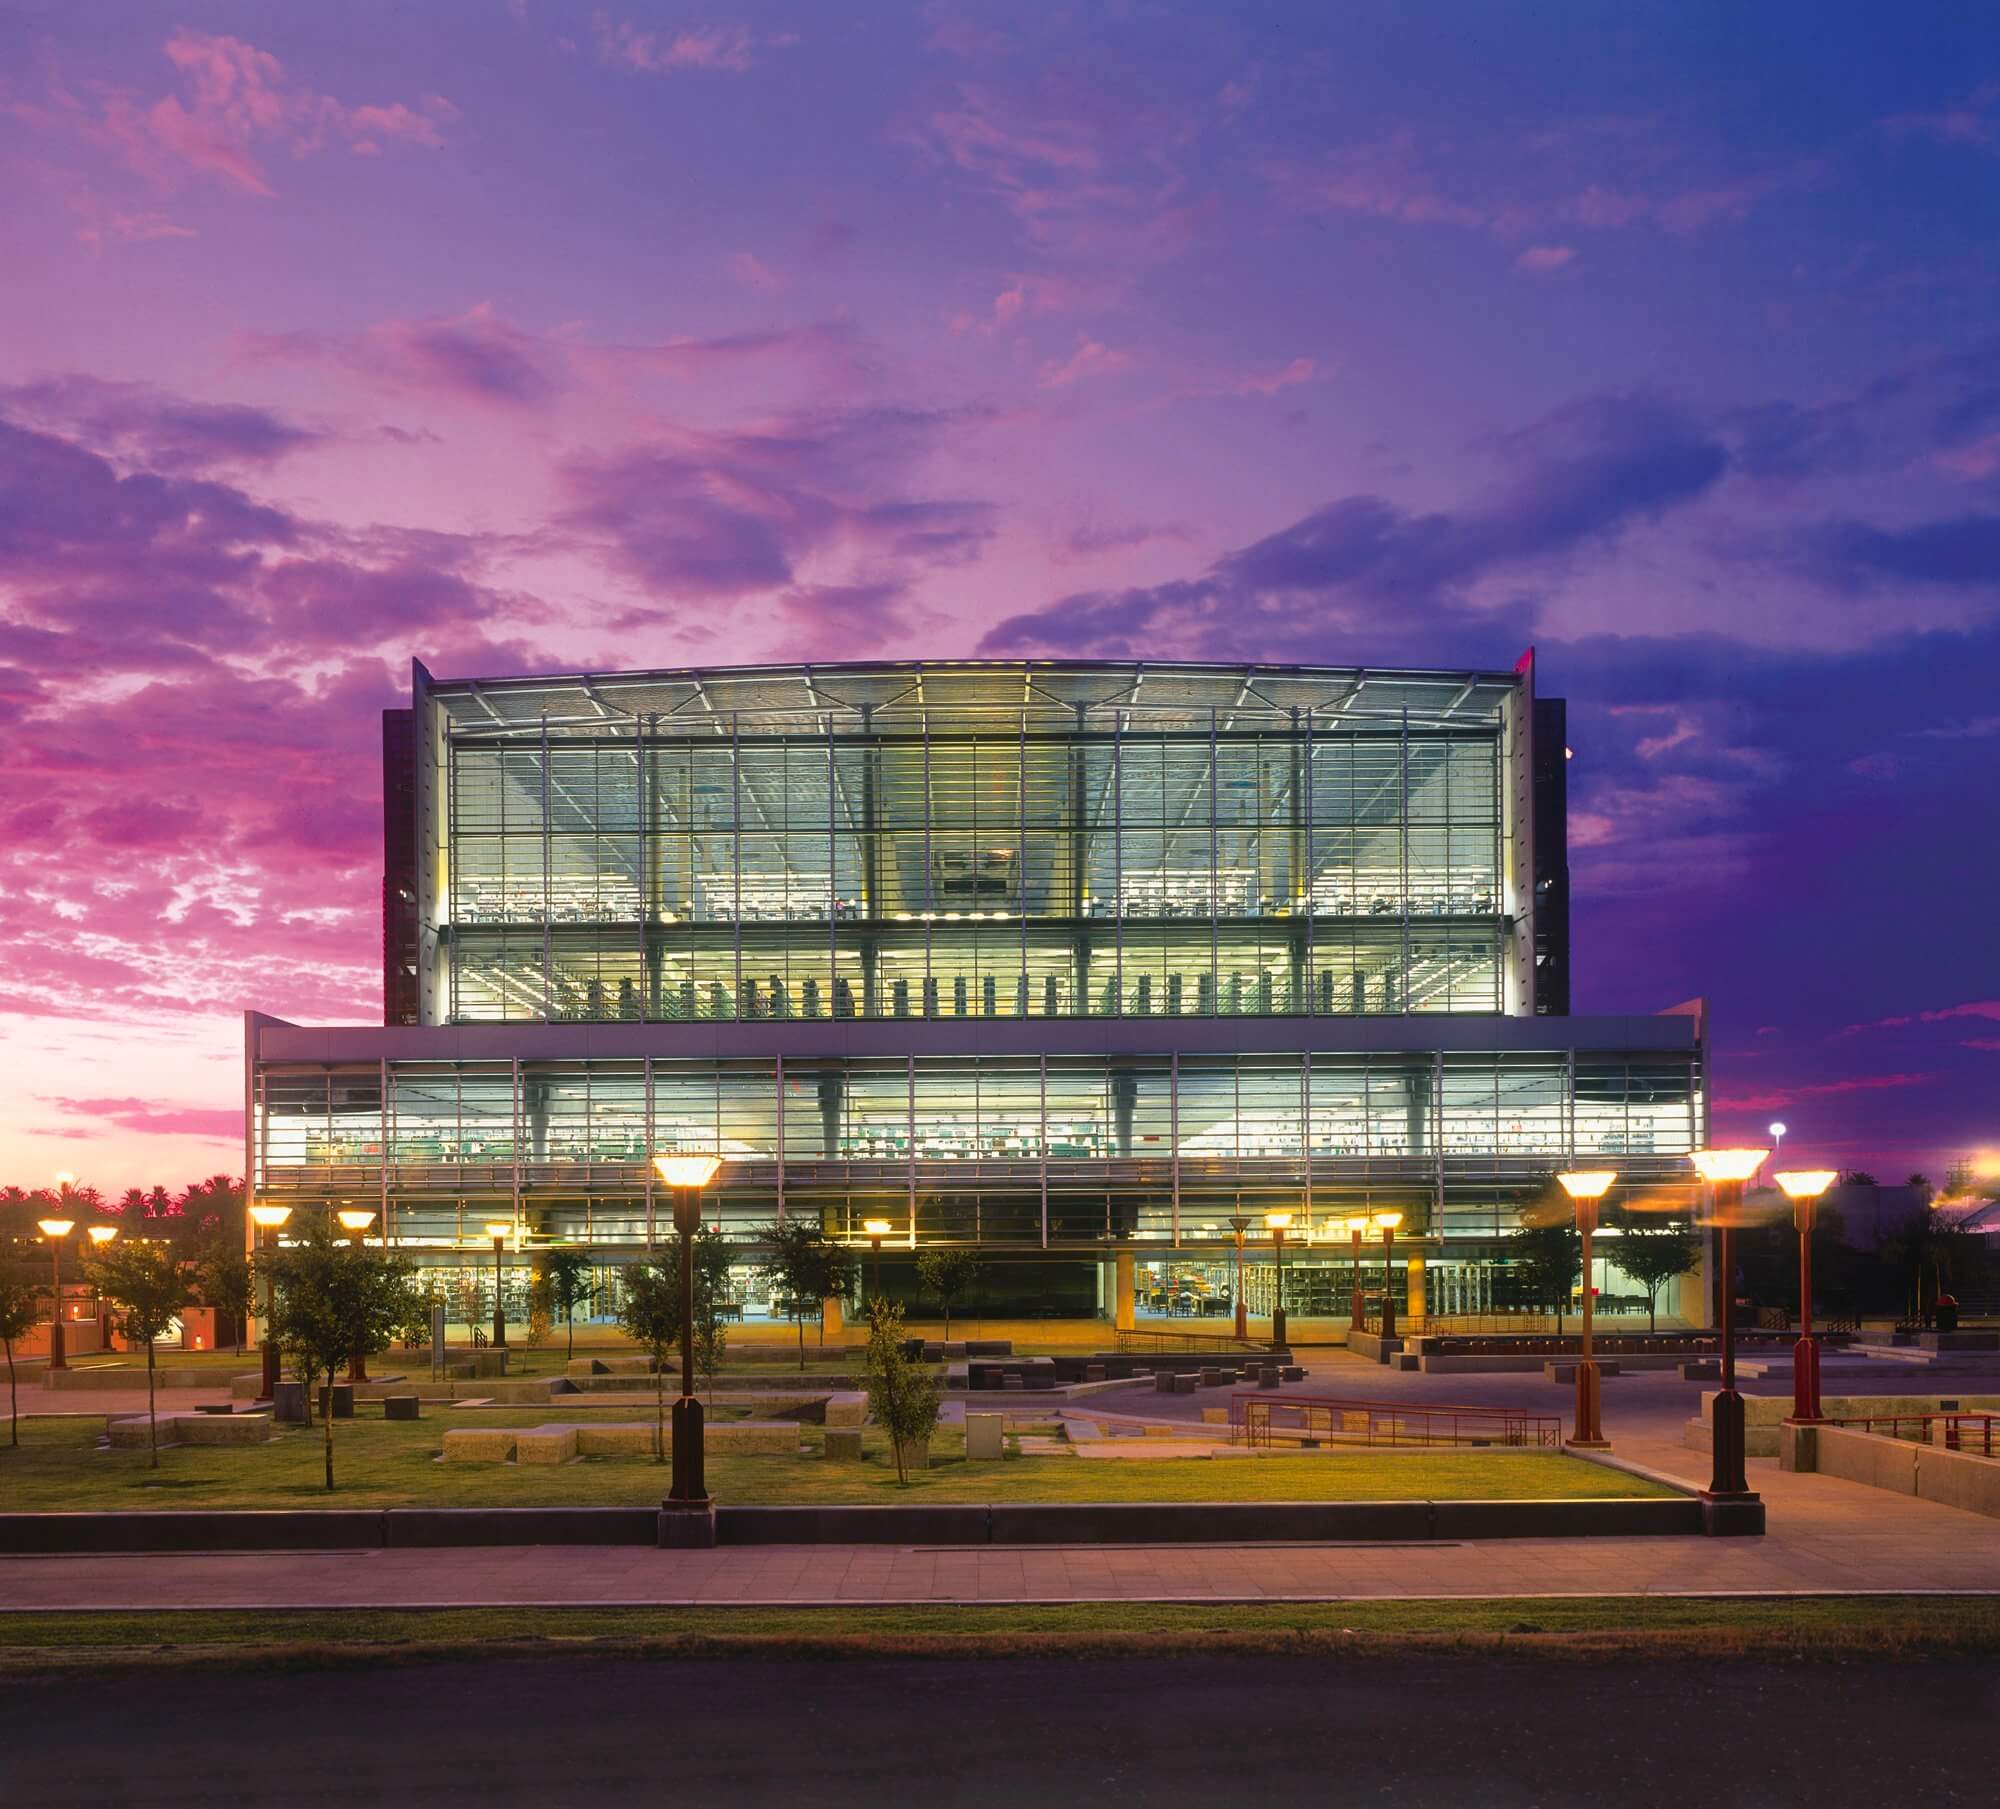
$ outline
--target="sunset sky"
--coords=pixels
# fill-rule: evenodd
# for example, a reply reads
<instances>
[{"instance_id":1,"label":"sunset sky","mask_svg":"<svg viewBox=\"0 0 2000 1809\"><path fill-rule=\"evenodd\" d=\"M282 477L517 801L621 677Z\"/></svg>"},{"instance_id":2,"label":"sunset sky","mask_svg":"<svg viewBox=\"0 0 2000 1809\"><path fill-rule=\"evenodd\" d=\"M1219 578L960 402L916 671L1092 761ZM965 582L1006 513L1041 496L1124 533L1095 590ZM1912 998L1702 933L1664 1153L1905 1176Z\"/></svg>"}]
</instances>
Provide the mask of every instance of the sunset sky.
<instances>
[{"instance_id":1,"label":"sunset sky","mask_svg":"<svg viewBox=\"0 0 2000 1809\"><path fill-rule=\"evenodd\" d=\"M1570 701L1576 1010L1650 1011L1702 993L1712 1002L1717 1133L1789 1122L1788 1151L1899 1178L2000 1138L2000 12L1955 4L1610 4L852 5L130 4L0 4L0 1184L72 1170L110 1191L240 1166L241 1012L379 1022L379 710L405 700L413 654L440 676L800 659L1057 654L1507 667L1532 643L1541 687Z\"/></svg>"}]
</instances>

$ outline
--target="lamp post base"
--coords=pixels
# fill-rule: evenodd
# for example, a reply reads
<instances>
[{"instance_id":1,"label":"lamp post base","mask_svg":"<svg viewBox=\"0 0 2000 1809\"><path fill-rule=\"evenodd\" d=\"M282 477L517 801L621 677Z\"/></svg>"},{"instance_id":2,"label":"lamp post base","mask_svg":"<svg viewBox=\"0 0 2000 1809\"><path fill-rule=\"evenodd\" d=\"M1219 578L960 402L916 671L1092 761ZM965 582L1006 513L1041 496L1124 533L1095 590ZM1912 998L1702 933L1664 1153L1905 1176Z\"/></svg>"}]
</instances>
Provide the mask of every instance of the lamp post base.
<instances>
[{"instance_id":1,"label":"lamp post base","mask_svg":"<svg viewBox=\"0 0 2000 1809\"><path fill-rule=\"evenodd\" d=\"M1288 1333L1287 1316L1284 1308L1276 1308L1273 1313L1271 1342L1273 1349L1286 1348Z\"/></svg>"},{"instance_id":2,"label":"lamp post base","mask_svg":"<svg viewBox=\"0 0 2000 1809\"><path fill-rule=\"evenodd\" d=\"M1745 1465L1745 1404L1741 1393L1726 1387L1714 1397L1711 1415L1712 1480L1703 1497L1711 1495L1721 1498L1749 1495Z\"/></svg>"},{"instance_id":3,"label":"lamp post base","mask_svg":"<svg viewBox=\"0 0 2000 1809\"><path fill-rule=\"evenodd\" d=\"M712 1549L717 1544L717 1524L716 1505L713 1498L685 1501L669 1497L662 1501L658 1519L657 1545L661 1549Z\"/></svg>"},{"instance_id":4,"label":"lamp post base","mask_svg":"<svg viewBox=\"0 0 2000 1809\"><path fill-rule=\"evenodd\" d=\"M1723 1492L1704 1490L1699 1493L1703 1535L1708 1536L1761 1536L1766 1532L1765 1504L1761 1496L1751 1491Z\"/></svg>"},{"instance_id":5,"label":"lamp post base","mask_svg":"<svg viewBox=\"0 0 2000 1809\"><path fill-rule=\"evenodd\" d=\"M1576 1397L1572 1436L1565 1440L1565 1445L1582 1449L1609 1449L1609 1442L1602 1436L1600 1418L1600 1371L1596 1362L1586 1357L1578 1364L1575 1377Z\"/></svg>"},{"instance_id":6,"label":"lamp post base","mask_svg":"<svg viewBox=\"0 0 2000 1809\"><path fill-rule=\"evenodd\" d=\"M280 1350L267 1332L261 1354L259 1403L268 1403L275 1400L276 1388L282 1379Z\"/></svg>"}]
</instances>

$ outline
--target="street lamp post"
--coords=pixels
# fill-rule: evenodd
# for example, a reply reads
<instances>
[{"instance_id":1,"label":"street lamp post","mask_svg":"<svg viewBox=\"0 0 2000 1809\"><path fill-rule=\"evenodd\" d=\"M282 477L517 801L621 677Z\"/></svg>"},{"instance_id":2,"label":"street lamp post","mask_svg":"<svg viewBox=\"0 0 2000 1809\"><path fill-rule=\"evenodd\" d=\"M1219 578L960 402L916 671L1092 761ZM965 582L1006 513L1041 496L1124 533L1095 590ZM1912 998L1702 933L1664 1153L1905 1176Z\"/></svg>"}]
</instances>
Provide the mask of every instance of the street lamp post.
<instances>
[{"instance_id":1,"label":"street lamp post","mask_svg":"<svg viewBox=\"0 0 2000 1809\"><path fill-rule=\"evenodd\" d=\"M673 1194L675 1222L681 1245L681 1392L672 1414L672 1478L666 1507L680 1510L707 1509L711 1503L705 1484L704 1441L702 1409L694 1393L695 1369L694 1332L695 1317L694 1240L700 1226L700 1190L712 1181L721 1163L714 1154L656 1156L655 1169ZM712 1525L700 1543L713 1544Z\"/></svg>"},{"instance_id":2,"label":"street lamp post","mask_svg":"<svg viewBox=\"0 0 2000 1809\"><path fill-rule=\"evenodd\" d=\"M1395 1307L1391 1290L1393 1265L1393 1252L1395 1233L1403 1218L1401 1210L1388 1210L1373 1213L1371 1224L1382 1233L1384 1246L1384 1275L1381 1337L1386 1341L1395 1336Z\"/></svg>"},{"instance_id":3,"label":"street lamp post","mask_svg":"<svg viewBox=\"0 0 2000 1809\"><path fill-rule=\"evenodd\" d=\"M281 1380L280 1350L274 1336L274 1284L267 1265L264 1276L264 1325L261 1352L260 1401L274 1401L276 1384ZM260 1203L249 1207L250 1217L258 1229L260 1245L267 1255L276 1250L279 1231L291 1215L292 1207L285 1205Z\"/></svg>"},{"instance_id":4,"label":"street lamp post","mask_svg":"<svg viewBox=\"0 0 2000 1809\"><path fill-rule=\"evenodd\" d=\"M355 1208L342 1208L336 1214L339 1224L349 1235L356 1250L362 1249L365 1233L377 1216L375 1210ZM350 1383L367 1381L365 1353L358 1349L350 1353L348 1379Z\"/></svg>"},{"instance_id":5,"label":"street lamp post","mask_svg":"<svg viewBox=\"0 0 2000 1809\"><path fill-rule=\"evenodd\" d=\"M62 1312L61 1241L74 1229L74 1220L49 1216L38 1221L38 1227L49 1242L52 1255L53 1304L48 1369L52 1371L67 1370L65 1335Z\"/></svg>"},{"instance_id":6,"label":"street lamp post","mask_svg":"<svg viewBox=\"0 0 2000 1809\"><path fill-rule=\"evenodd\" d=\"M1365 1307L1363 1273L1363 1240L1371 1225L1370 1218L1364 1214L1347 1217L1345 1223L1352 1240L1352 1260L1350 1330L1357 1332L1363 1329Z\"/></svg>"},{"instance_id":7,"label":"street lamp post","mask_svg":"<svg viewBox=\"0 0 2000 1809\"><path fill-rule=\"evenodd\" d=\"M97 1292L98 1343L100 1352L109 1350L111 1342L111 1317L108 1303L100 1288ZM94 1225L87 1228L87 1237L95 1250L102 1251L115 1242L119 1234L117 1227L109 1225Z\"/></svg>"},{"instance_id":8,"label":"street lamp post","mask_svg":"<svg viewBox=\"0 0 2000 1809\"><path fill-rule=\"evenodd\" d=\"M1794 1422L1812 1423L1822 1419L1820 1388L1820 1356L1812 1325L1812 1292L1811 1239L1818 1200L1836 1179L1835 1171L1778 1171L1776 1181L1792 1203L1799 1244L1801 1334L1794 1348Z\"/></svg>"},{"instance_id":9,"label":"street lamp post","mask_svg":"<svg viewBox=\"0 0 2000 1809\"><path fill-rule=\"evenodd\" d=\"M893 1230L890 1220L875 1218L863 1220L863 1231L869 1240L871 1249L871 1316L873 1308L881 1299L880 1259L883 1239Z\"/></svg>"},{"instance_id":10,"label":"street lamp post","mask_svg":"<svg viewBox=\"0 0 2000 1809\"><path fill-rule=\"evenodd\" d=\"M1581 1244L1581 1262L1583 1283L1581 1352L1576 1371L1576 1398L1571 1445L1587 1448L1608 1448L1600 1427L1600 1373L1593 1355L1592 1239L1601 1200L1618 1178L1615 1169L1561 1172L1557 1179L1572 1201Z\"/></svg>"},{"instance_id":11,"label":"street lamp post","mask_svg":"<svg viewBox=\"0 0 2000 1809\"><path fill-rule=\"evenodd\" d=\"M1745 1412L1743 1400L1735 1385L1733 1250L1733 1224L1740 1213L1744 1183L1753 1176L1769 1152L1763 1148L1697 1150L1688 1157L1714 1192L1721 1288L1722 1387L1714 1402L1712 1425L1712 1480L1702 1497L1704 1504L1727 1508L1736 1504L1757 1503L1761 1528L1761 1502L1748 1487L1745 1463Z\"/></svg>"},{"instance_id":12,"label":"street lamp post","mask_svg":"<svg viewBox=\"0 0 2000 1809\"><path fill-rule=\"evenodd\" d=\"M1284 1303L1284 1253L1285 1235L1292 1222L1293 1214L1285 1209L1264 1214L1265 1227L1272 1232L1276 1265L1274 1306L1272 1318L1272 1348L1283 1348L1287 1342L1287 1318Z\"/></svg>"},{"instance_id":13,"label":"street lamp post","mask_svg":"<svg viewBox=\"0 0 2000 1809\"><path fill-rule=\"evenodd\" d=\"M1228 1221L1233 1233L1235 1256L1234 1313L1234 1337L1240 1341L1247 1341L1248 1335L1247 1301L1244 1290L1246 1233L1252 1221L1246 1215L1234 1215Z\"/></svg>"},{"instance_id":14,"label":"street lamp post","mask_svg":"<svg viewBox=\"0 0 2000 1809\"><path fill-rule=\"evenodd\" d=\"M503 1294L503 1267L505 1243L514 1228L510 1221L489 1221L484 1224L484 1231L492 1238L495 1263L495 1297L491 1343L494 1348L505 1349L507 1341Z\"/></svg>"}]
</instances>

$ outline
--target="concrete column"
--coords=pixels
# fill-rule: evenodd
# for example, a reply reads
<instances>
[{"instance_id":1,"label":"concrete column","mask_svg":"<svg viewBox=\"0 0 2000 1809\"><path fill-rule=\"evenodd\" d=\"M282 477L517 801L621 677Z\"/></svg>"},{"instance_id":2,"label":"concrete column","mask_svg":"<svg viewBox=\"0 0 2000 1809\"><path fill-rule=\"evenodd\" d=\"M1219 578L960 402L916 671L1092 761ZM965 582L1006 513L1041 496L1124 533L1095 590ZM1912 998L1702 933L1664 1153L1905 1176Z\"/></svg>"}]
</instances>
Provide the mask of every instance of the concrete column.
<instances>
[{"instance_id":1,"label":"concrete column","mask_svg":"<svg viewBox=\"0 0 2000 1809\"><path fill-rule=\"evenodd\" d=\"M838 1297L829 1297L822 1301L822 1343L833 1343L842 1337L843 1328L842 1303Z\"/></svg>"},{"instance_id":2,"label":"concrete column","mask_svg":"<svg viewBox=\"0 0 2000 1809\"><path fill-rule=\"evenodd\" d=\"M1406 1315L1408 1319L1415 1320L1424 1316L1427 1310L1427 1298L1425 1260L1422 1256L1412 1253L1407 1261L1408 1285Z\"/></svg>"},{"instance_id":3,"label":"concrete column","mask_svg":"<svg viewBox=\"0 0 2000 1809\"><path fill-rule=\"evenodd\" d=\"M1115 1258L1114 1330L1127 1331L1134 1329L1134 1255L1130 1252L1118 1252Z\"/></svg>"},{"instance_id":4,"label":"concrete column","mask_svg":"<svg viewBox=\"0 0 2000 1809\"><path fill-rule=\"evenodd\" d=\"M1704 1240L1703 1257L1695 1268L1677 1279L1671 1286L1662 1288L1658 1305L1661 1315L1676 1314L1690 1327L1713 1325L1716 1321L1710 1309L1708 1276L1710 1267L1707 1240Z\"/></svg>"}]
</instances>

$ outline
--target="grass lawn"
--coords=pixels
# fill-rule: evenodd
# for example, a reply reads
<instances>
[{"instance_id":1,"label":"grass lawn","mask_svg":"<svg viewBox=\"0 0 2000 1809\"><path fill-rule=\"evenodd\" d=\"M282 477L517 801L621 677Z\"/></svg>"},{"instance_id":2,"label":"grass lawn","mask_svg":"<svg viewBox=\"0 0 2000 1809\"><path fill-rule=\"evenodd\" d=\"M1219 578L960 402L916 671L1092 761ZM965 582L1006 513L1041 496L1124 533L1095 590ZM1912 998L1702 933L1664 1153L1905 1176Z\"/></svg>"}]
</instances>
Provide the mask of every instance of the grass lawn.
<instances>
[{"instance_id":1,"label":"grass lawn","mask_svg":"<svg viewBox=\"0 0 2000 1809\"><path fill-rule=\"evenodd\" d=\"M1374 1662L1415 1651L1513 1652L1589 1662L1612 1656L1706 1663L1761 1656L1844 1662L1861 1656L1970 1658L2000 1651L2000 1604L1981 1597L1651 1597L1253 1604L1082 1603L1062 1606L952 1605L816 1608L523 1609L24 1612L0 1615L0 1674L184 1665L320 1667L423 1660L473 1652L486 1659L575 1650L665 1658L943 1656L999 1661L1058 1652L1084 1657L1168 1656L1178 1653L1305 1656L1361 1653Z\"/></svg>"},{"instance_id":2,"label":"grass lawn","mask_svg":"<svg viewBox=\"0 0 2000 1809\"><path fill-rule=\"evenodd\" d=\"M365 1418L335 1424L337 1490L330 1498L321 1484L321 1428L286 1429L269 1446L168 1448L153 1471L144 1450L98 1450L102 1420L95 1416L23 1421L21 1448L0 1447L0 1511L353 1506L650 1505L664 1494L665 1467L642 1458L591 1459L550 1467L438 1462L442 1431L452 1427L532 1426L562 1420L560 1407L464 1411L433 1408L415 1425ZM967 1464L960 1431L946 1427L932 1440L933 1467L900 1486L885 1444L872 1426L864 1435L865 1463L841 1466L810 1457L708 1453L709 1486L723 1503L813 1503L1457 1499L1658 1496L1672 1492L1622 1472L1557 1453L1508 1451L1370 1452L1180 1460L1089 1461L1069 1456L1014 1456L1000 1463ZM808 1426L806 1443L816 1451L822 1434Z\"/></svg>"}]
</instances>

